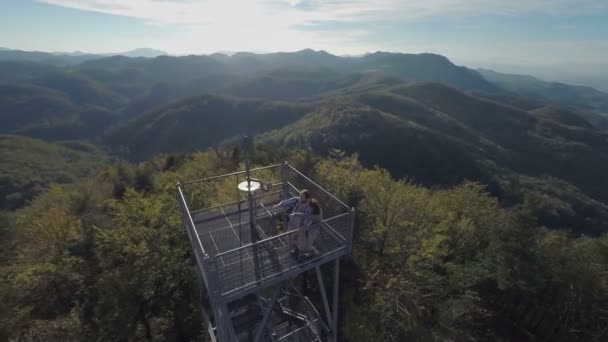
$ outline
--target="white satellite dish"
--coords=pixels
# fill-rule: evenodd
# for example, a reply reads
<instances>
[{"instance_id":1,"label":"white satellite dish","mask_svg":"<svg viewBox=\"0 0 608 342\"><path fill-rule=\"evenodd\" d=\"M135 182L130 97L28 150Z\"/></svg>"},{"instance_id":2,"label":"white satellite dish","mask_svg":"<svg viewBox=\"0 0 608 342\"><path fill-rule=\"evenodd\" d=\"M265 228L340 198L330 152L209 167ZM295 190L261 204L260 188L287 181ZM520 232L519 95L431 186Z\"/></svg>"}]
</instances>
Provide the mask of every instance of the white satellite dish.
<instances>
[{"instance_id":1,"label":"white satellite dish","mask_svg":"<svg viewBox=\"0 0 608 342\"><path fill-rule=\"evenodd\" d=\"M244 192L254 192L260 189L261 187L261 183L256 181L250 181L250 187L247 181L244 181L238 184L238 189Z\"/></svg>"}]
</instances>

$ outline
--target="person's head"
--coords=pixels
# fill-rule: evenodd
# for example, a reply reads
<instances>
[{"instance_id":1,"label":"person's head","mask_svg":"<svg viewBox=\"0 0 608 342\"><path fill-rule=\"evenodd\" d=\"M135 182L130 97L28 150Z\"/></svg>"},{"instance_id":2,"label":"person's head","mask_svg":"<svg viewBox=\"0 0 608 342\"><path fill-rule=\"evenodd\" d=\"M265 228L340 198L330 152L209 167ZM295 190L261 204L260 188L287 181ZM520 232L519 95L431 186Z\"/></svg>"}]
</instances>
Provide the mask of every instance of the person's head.
<instances>
[{"instance_id":1,"label":"person's head","mask_svg":"<svg viewBox=\"0 0 608 342\"><path fill-rule=\"evenodd\" d=\"M304 202L309 202L311 198L311 195L309 190L302 190L300 193L300 200Z\"/></svg>"},{"instance_id":2,"label":"person's head","mask_svg":"<svg viewBox=\"0 0 608 342\"><path fill-rule=\"evenodd\" d=\"M310 201L310 205L312 209L312 214L315 215L320 215L321 211L321 209L319 203L316 199L311 199Z\"/></svg>"}]
</instances>

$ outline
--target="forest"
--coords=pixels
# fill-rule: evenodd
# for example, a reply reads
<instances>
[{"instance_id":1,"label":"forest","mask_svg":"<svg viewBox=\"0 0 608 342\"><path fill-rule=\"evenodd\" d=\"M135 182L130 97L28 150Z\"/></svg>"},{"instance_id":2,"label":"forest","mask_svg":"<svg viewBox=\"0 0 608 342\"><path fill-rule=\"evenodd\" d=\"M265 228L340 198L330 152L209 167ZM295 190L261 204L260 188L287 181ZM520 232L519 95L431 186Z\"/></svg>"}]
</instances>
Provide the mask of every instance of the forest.
<instances>
[{"instance_id":1,"label":"forest","mask_svg":"<svg viewBox=\"0 0 608 342\"><path fill-rule=\"evenodd\" d=\"M476 340L531 340L600 341L605 337L608 326L608 234L589 238L539 226L527 203L505 209L480 183L468 182L445 188L430 188L392 177L386 169L363 167L356 156L333 150L328 158L318 158L303 150L282 152L260 147L255 163L261 165L287 159L358 209L353 255L343 261L340 331L345 341L383 341L426 340L449 341ZM123 163L108 167L95 176L68 186L53 186L26 206L5 218L2 232L0 339L35 341L44 340L200 340L202 336L198 291L189 244L178 214L175 185L179 179L193 179L232 171L242 167L242 160L229 148L191 154L158 156L140 164Z\"/></svg>"}]
</instances>

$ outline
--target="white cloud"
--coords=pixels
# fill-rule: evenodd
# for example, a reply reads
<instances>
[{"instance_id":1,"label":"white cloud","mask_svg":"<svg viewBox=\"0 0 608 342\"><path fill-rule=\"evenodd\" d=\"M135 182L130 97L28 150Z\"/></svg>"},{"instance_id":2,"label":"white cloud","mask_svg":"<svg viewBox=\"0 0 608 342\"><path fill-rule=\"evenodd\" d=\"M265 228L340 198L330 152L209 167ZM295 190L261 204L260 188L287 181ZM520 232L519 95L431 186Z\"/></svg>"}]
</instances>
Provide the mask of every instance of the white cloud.
<instances>
[{"instance_id":1,"label":"white cloud","mask_svg":"<svg viewBox=\"0 0 608 342\"><path fill-rule=\"evenodd\" d=\"M557 14L608 10L608 2L603 0L366 0L190 0L37 0L44 3L83 10L143 19L155 24L190 25L212 24L225 21L237 24L241 22L252 23L265 18L273 19L280 24L296 25L319 21L365 21L404 20L436 16L455 15L465 16L474 15L515 15L533 13Z\"/></svg>"},{"instance_id":2,"label":"white cloud","mask_svg":"<svg viewBox=\"0 0 608 342\"><path fill-rule=\"evenodd\" d=\"M407 50L408 46L393 46L391 41L371 41L367 35L378 32L379 28L394 23L404 23L432 18L468 18L478 16L516 16L532 14L557 15L608 11L608 1L604 0L370 0L366 1L360 0L36 0L42 3L83 10L140 19L147 24L169 29L178 27L185 34L177 39L158 41L157 47L176 53L197 53L224 50L291 51L303 48L326 49L334 53L358 53L377 49L392 50ZM433 51L448 53L438 42L433 42L438 48ZM409 42L412 46L421 42Z\"/></svg>"},{"instance_id":3,"label":"white cloud","mask_svg":"<svg viewBox=\"0 0 608 342\"><path fill-rule=\"evenodd\" d=\"M315 1L292 1L212 0L83 0L38 0L47 4L94 12L140 19L150 25L159 25L168 29L179 27L182 32L187 33L178 40L159 41L159 46L175 53L208 52L223 50L233 50L292 51L307 47L320 49L340 45L344 50L334 49L334 52L345 52L352 48L358 38L366 35L367 31L359 29L345 31L340 30L330 33L311 30L301 30L297 28L315 21L332 20L334 15L340 15L340 11L334 11L326 15L319 9L319 5L326 6Z\"/></svg>"}]
</instances>

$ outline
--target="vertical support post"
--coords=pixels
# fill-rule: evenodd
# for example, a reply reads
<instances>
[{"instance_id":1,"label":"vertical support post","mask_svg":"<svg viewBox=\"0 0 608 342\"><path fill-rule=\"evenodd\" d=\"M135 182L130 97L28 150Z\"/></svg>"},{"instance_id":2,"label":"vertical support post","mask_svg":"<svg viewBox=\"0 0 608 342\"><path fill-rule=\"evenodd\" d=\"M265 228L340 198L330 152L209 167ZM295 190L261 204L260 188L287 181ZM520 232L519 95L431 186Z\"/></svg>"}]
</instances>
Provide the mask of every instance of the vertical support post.
<instances>
[{"instance_id":1,"label":"vertical support post","mask_svg":"<svg viewBox=\"0 0 608 342\"><path fill-rule=\"evenodd\" d=\"M250 163L249 159L245 159L246 169L246 173L247 189L249 216L252 238L257 234L254 234L255 230L255 202L254 193L251 189L251 182Z\"/></svg>"},{"instance_id":2,"label":"vertical support post","mask_svg":"<svg viewBox=\"0 0 608 342\"><path fill-rule=\"evenodd\" d=\"M348 253L351 253L352 251L353 246L354 228L356 211L354 207L352 207L349 214L348 228L349 230L348 235L345 237L348 239L347 243L347 247Z\"/></svg>"},{"instance_id":3,"label":"vertical support post","mask_svg":"<svg viewBox=\"0 0 608 342\"><path fill-rule=\"evenodd\" d=\"M211 342L216 342L216 338L215 334L213 330L214 328L211 323L209 315L207 312L206 304L204 300L205 291L204 290L205 283L202 274L201 275L202 270L197 268L197 272L196 272L199 284L199 296L202 318L203 316L203 325L209 336Z\"/></svg>"},{"instance_id":4,"label":"vertical support post","mask_svg":"<svg viewBox=\"0 0 608 342\"><path fill-rule=\"evenodd\" d=\"M241 196L239 188L238 190L239 180L238 175L234 175L235 181L235 187L237 203L238 213L238 217L239 237L238 235L239 241L239 247L242 247L242 213ZM239 250L240 269L241 279L243 276L243 249Z\"/></svg>"},{"instance_id":5,"label":"vertical support post","mask_svg":"<svg viewBox=\"0 0 608 342\"><path fill-rule=\"evenodd\" d=\"M252 237L253 239L255 236L255 202L254 193L251 189L251 163L250 158L253 153L253 143L252 139L248 136L243 136L243 148L246 154L245 161L245 170L247 185L247 192L249 215L249 219Z\"/></svg>"},{"instance_id":6,"label":"vertical support post","mask_svg":"<svg viewBox=\"0 0 608 342\"><path fill-rule=\"evenodd\" d=\"M250 233L253 246L253 260L256 280L259 281L261 277L260 272L261 267L258 252L258 248L257 244L258 240L258 234L256 228L256 205L255 194L251 189L251 164L250 157L253 153L254 148L252 139L246 135L243 139L244 148L246 152L245 167L247 186L247 191Z\"/></svg>"},{"instance_id":7,"label":"vertical support post","mask_svg":"<svg viewBox=\"0 0 608 342\"><path fill-rule=\"evenodd\" d=\"M238 179L238 175L234 175L235 181L235 187L237 204L238 212L239 233L239 247L242 246L242 214L241 197L240 192L238 188L239 183Z\"/></svg>"},{"instance_id":8,"label":"vertical support post","mask_svg":"<svg viewBox=\"0 0 608 342\"><path fill-rule=\"evenodd\" d=\"M331 313L330 312L329 302L328 301L325 287L322 274L321 275L320 267L316 265L316 272L317 278L321 292L322 297L326 316L328 326L332 327L332 322L333 322Z\"/></svg>"},{"instance_id":9,"label":"vertical support post","mask_svg":"<svg viewBox=\"0 0 608 342\"><path fill-rule=\"evenodd\" d=\"M288 176L289 168L289 162L285 161L282 166L281 174L282 182L282 196L281 200L284 200L288 198L289 194Z\"/></svg>"},{"instance_id":10,"label":"vertical support post","mask_svg":"<svg viewBox=\"0 0 608 342\"><path fill-rule=\"evenodd\" d=\"M265 310L264 316L262 321L258 327L255 335L254 342L258 342L260 340L268 322L270 315L275 304L277 300L278 296L281 291L281 285L279 284L273 289L273 293L272 298L269 303Z\"/></svg>"},{"instance_id":11,"label":"vertical support post","mask_svg":"<svg viewBox=\"0 0 608 342\"><path fill-rule=\"evenodd\" d=\"M221 288L217 274L217 261L216 257L210 258L207 254L203 256L203 271L205 272L207 279L207 287L209 292L208 295L212 301L218 299L221 293Z\"/></svg>"},{"instance_id":12,"label":"vertical support post","mask_svg":"<svg viewBox=\"0 0 608 342\"><path fill-rule=\"evenodd\" d=\"M209 337L210 342L217 342L216 333L213 331L216 330L211 323L210 320L208 313L206 312L204 308L202 310L202 314L204 322L205 328Z\"/></svg>"},{"instance_id":13,"label":"vertical support post","mask_svg":"<svg viewBox=\"0 0 608 342\"><path fill-rule=\"evenodd\" d=\"M220 341L236 341L236 336L230 315L230 312L226 303L219 304L217 309L219 322L217 323L222 333L222 338L221 336Z\"/></svg>"},{"instance_id":14,"label":"vertical support post","mask_svg":"<svg viewBox=\"0 0 608 342\"><path fill-rule=\"evenodd\" d=\"M289 163L286 161L282 164L281 169L282 190L281 195L281 201L287 200L289 197L289 183L288 185L289 179ZM288 220L287 215L281 215L281 219L283 227L283 232L288 232ZM288 237L287 244L288 244L287 248L290 249L292 248L292 237L290 234Z\"/></svg>"},{"instance_id":15,"label":"vertical support post","mask_svg":"<svg viewBox=\"0 0 608 342\"><path fill-rule=\"evenodd\" d=\"M214 328L210 320L210 319L205 303L203 299L204 295L204 291L201 283L199 290L200 297L201 313L203 318L205 329L207 332L209 336L210 341L212 342L216 342L216 339L217 340L215 335Z\"/></svg>"},{"instance_id":16,"label":"vertical support post","mask_svg":"<svg viewBox=\"0 0 608 342\"><path fill-rule=\"evenodd\" d=\"M333 303L332 326L333 342L337 342L338 326L338 315L339 293L339 276L340 258L336 258L335 263L334 269L333 292Z\"/></svg>"}]
</instances>

